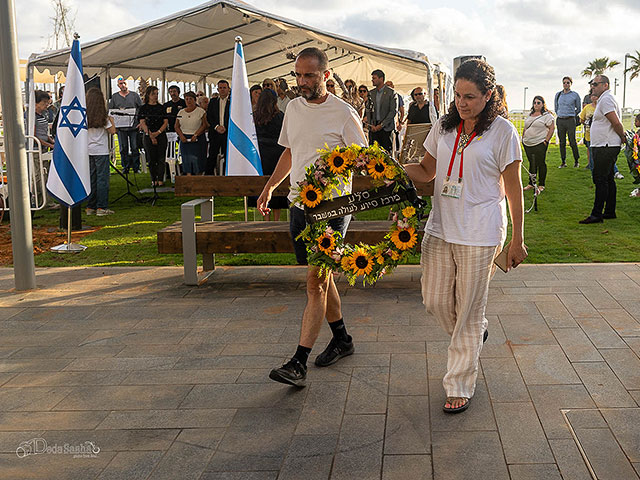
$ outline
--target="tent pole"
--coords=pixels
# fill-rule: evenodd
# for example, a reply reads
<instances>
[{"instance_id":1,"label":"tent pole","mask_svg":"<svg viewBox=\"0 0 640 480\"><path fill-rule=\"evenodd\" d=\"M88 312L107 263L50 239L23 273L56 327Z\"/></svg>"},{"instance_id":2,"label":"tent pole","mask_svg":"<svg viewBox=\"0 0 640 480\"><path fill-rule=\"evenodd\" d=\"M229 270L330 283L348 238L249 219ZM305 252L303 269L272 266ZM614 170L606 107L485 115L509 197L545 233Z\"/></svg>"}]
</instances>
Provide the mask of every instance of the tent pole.
<instances>
[{"instance_id":1,"label":"tent pole","mask_svg":"<svg viewBox=\"0 0 640 480\"><path fill-rule=\"evenodd\" d=\"M162 85L163 97L163 101L165 104L168 100L167 89L166 70L162 70Z\"/></svg>"},{"instance_id":2,"label":"tent pole","mask_svg":"<svg viewBox=\"0 0 640 480\"><path fill-rule=\"evenodd\" d=\"M106 87L105 91L108 102L111 98L112 94L112 79L109 66L105 69L106 75Z\"/></svg>"},{"instance_id":3,"label":"tent pole","mask_svg":"<svg viewBox=\"0 0 640 480\"><path fill-rule=\"evenodd\" d=\"M36 283L29 195L28 177L21 95L19 85L17 37L14 13L14 0L0 1L0 63L3 67L0 71L0 95L2 99L4 123L5 146L8 170L8 182L10 186L11 230L15 288L19 291L35 289ZM29 80L33 80L33 67L30 63L27 69L30 74ZM30 110L34 108L33 104L29 106Z\"/></svg>"}]
</instances>

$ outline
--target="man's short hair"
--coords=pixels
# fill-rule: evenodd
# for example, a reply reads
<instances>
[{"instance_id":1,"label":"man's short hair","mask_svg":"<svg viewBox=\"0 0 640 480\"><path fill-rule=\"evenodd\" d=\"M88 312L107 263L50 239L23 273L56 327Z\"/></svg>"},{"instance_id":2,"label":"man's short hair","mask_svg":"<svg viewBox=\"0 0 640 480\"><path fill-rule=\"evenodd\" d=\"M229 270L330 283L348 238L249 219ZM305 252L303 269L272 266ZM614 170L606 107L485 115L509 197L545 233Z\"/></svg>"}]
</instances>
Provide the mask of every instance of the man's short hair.
<instances>
[{"instance_id":1,"label":"man's short hair","mask_svg":"<svg viewBox=\"0 0 640 480\"><path fill-rule=\"evenodd\" d=\"M284 92L285 92L288 90L288 86L287 81L283 78L278 78L276 81L277 86Z\"/></svg>"},{"instance_id":2,"label":"man's short hair","mask_svg":"<svg viewBox=\"0 0 640 480\"><path fill-rule=\"evenodd\" d=\"M328 68L328 58L325 52L315 47L308 47L299 52L295 60L302 58L313 58L317 60L320 71L326 71Z\"/></svg>"},{"instance_id":3,"label":"man's short hair","mask_svg":"<svg viewBox=\"0 0 640 480\"><path fill-rule=\"evenodd\" d=\"M566 80L570 80L569 81L572 85L573 81L572 78L570 76L566 76L562 78L563 83L565 79Z\"/></svg>"},{"instance_id":4,"label":"man's short hair","mask_svg":"<svg viewBox=\"0 0 640 480\"><path fill-rule=\"evenodd\" d=\"M609 76L607 76L603 74L599 74L598 76L602 82L610 85L610 81L608 77Z\"/></svg>"},{"instance_id":5,"label":"man's short hair","mask_svg":"<svg viewBox=\"0 0 640 480\"><path fill-rule=\"evenodd\" d=\"M49 94L45 91L40 90L36 90L35 93L35 103L39 103L45 100L49 101L51 98Z\"/></svg>"},{"instance_id":6,"label":"man's short hair","mask_svg":"<svg viewBox=\"0 0 640 480\"><path fill-rule=\"evenodd\" d=\"M176 89L178 94L180 94L181 90L179 86L177 85L171 85L168 89L169 93L172 89Z\"/></svg>"},{"instance_id":7,"label":"man's short hair","mask_svg":"<svg viewBox=\"0 0 640 480\"><path fill-rule=\"evenodd\" d=\"M224 84L225 84L229 87L230 86L228 81L224 79L222 79L217 82L217 85Z\"/></svg>"},{"instance_id":8,"label":"man's short hair","mask_svg":"<svg viewBox=\"0 0 640 480\"><path fill-rule=\"evenodd\" d=\"M372 76L374 75L380 78L385 79L385 75L383 71L379 69L375 69L371 74Z\"/></svg>"}]
</instances>

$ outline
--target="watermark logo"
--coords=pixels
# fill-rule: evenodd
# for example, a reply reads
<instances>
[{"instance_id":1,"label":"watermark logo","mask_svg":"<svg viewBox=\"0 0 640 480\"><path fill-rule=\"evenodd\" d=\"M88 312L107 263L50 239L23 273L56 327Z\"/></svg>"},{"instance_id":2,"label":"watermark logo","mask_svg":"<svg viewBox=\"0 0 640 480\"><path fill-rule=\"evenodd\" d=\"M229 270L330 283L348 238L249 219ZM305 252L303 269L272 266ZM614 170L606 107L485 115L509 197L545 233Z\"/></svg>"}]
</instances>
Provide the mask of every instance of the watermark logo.
<instances>
[{"instance_id":1,"label":"watermark logo","mask_svg":"<svg viewBox=\"0 0 640 480\"><path fill-rule=\"evenodd\" d=\"M16 453L19 458L24 458L33 455L48 454L67 455L71 455L75 458L96 458L101 449L90 441L86 441L80 444L74 445L67 443L61 445L57 444L49 445L45 439L41 438L34 438L29 440L21 442L17 448Z\"/></svg>"}]
</instances>

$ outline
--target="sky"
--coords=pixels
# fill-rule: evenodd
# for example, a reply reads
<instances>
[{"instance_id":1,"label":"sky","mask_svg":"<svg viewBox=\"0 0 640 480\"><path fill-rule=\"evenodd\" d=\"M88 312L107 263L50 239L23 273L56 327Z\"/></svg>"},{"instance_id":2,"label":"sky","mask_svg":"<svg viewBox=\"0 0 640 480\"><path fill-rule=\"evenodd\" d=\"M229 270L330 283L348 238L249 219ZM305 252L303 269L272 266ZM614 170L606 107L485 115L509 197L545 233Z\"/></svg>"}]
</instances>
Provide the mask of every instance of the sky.
<instances>
[{"instance_id":1,"label":"sky","mask_svg":"<svg viewBox=\"0 0 640 480\"><path fill-rule=\"evenodd\" d=\"M482 54L495 69L498 82L506 87L509 109L522 110L526 86L526 108L530 108L533 95L542 95L552 108L554 94L562 88L562 77L568 75L574 79L573 89L582 95L588 92L587 79L579 75L592 59L606 56L623 64L625 53L635 54L640 48L640 0L474 0L458 0L454 2L438 2L431 0L397 0L377 3L363 1L327 0L317 2L281 0L248 0L257 8L315 27L378 45L419 51L452 69L452 59L459 55ZM75 26L83 41L93 40L202 4L203 0L66 0L75 15ZM21 58L46 50L54 11L50 0L18 0L16 6L19 54ZM640 108L640 77L631 82L627 80L626 107ZM616 95L622 107L623 65L608 72L612 85L617 77L619 84Z\"/></svg>"}]
</instances>

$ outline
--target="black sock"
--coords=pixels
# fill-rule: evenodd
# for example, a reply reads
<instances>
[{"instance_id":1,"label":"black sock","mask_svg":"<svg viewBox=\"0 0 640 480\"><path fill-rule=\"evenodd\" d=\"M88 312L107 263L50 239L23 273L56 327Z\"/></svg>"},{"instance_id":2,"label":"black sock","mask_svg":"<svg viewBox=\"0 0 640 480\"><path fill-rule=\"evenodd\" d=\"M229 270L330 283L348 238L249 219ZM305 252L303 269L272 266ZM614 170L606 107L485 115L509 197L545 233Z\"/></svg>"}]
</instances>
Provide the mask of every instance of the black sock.
<instances>
[{"instance_id":1,"label":"black sock","mask_svg":"<svg viewBox=\"0 0 640 480\"><path fill-rule=\"evenodd\" d=\"M300 363L306 366L309 355L312 349L304 346L298 345L297 349L293 357L293 358L297 359Z\"/></svg>"},{"instance_id":2,"label":"black sock","mask_svg":"<svg viewBox=\"0 0 640 480\"><path fill-rule=\"evenodd\" d=\"M344 341L348 341L348 336L344 322L342 318L335 322L329 323L333 336L338 340Z\"/></svg>"}]
</instances>

